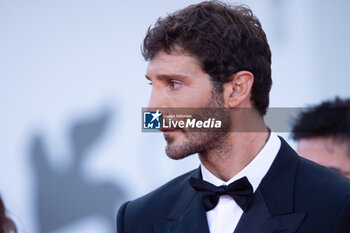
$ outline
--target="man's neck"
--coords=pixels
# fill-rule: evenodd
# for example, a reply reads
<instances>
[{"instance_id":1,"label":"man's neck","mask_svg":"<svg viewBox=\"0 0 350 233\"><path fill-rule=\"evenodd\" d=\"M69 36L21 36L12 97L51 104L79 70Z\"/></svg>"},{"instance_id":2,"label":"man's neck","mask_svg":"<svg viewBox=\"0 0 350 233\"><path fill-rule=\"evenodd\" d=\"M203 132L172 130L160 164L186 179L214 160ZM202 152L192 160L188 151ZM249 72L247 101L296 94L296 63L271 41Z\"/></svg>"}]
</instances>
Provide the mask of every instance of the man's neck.
<instances>
[{"instance_id":1,"label":"man's neck","mask_svg":"<svg viewBox=\"0 0 350 233\"><path fill-rule=\"evenodd\" d=\"M203 152L199 154L199 158L202 164L214 175L218 178L224 181L228 181L233 177L251 162L261 150L264 146L268 139L270 134L267 129L263 132L231 132L227 134L227 137L222 138L222 142L220 146L216 148Z\"/></svg>"}]
</instances>

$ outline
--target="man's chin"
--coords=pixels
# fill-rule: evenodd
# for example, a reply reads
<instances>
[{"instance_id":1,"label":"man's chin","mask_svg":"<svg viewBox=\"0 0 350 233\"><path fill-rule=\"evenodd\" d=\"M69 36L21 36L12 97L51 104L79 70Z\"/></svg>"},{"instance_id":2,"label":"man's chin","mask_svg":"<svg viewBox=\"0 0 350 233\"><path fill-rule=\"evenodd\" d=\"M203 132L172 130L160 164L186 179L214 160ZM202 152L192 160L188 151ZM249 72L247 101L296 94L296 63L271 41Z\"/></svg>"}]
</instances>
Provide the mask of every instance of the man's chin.
<instances>
[{"instance_id":1,"label":"man's chin","mask_svg":"<svg viewBox=\"0 0 350 233\"><path fill-rule=\"evenodd\" d=\"M167 131L163 133L165 139L167 143L166 149L166 153L170 159L179 160L184 158L188 156L189 154L184 153L183 149L184 149L182 144L181 141L182 137L181 136L182 132L178 130L173 130L175 131Z\"/></svg>"},{"instance_id":2,"label":"man's chin","mask_svg":"<svg viewBox=\"0 0 350 233\"><path fill-rule=\"evenodd\" d=\"M196 143L195 143L188 141L181 141L181 139L179 138L168 138L167 143L166 149L166 153L170 159L179 160L187 157L193 154L195 154L199 152L199 148L195 147Z\"/></svg>"},{"instance_id":3,"label":"man's chin","mask_svg":"<svg viewBox=\"0 0 350 233\"><path fill-rule=\"evenodd\" d=\"M181 146L166 145L166 153L170 159L179 160L187 157L195 153L186 153Z\"/></svg>"}]
</instances>

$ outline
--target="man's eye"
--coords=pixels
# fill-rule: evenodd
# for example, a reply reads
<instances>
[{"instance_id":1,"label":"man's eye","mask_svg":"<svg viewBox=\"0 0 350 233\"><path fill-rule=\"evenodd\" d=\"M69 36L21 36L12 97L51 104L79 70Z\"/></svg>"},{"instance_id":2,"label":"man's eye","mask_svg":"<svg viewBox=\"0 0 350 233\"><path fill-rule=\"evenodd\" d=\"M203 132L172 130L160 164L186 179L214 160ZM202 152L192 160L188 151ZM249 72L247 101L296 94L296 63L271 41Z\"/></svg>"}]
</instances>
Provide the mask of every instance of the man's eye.
<instances>
[{"instance_id":1,"label":"man's eye","mask_svg":"<svg viewBox=\"0 0 350 233\"><path fill-rule=\"evenodd\" d=\"M180 87L181 85L181 83L176 81L169 81L169 85L171 89L176 89Z\"/></svg>"},{"instance_id":2,"label":"man's eye","mask_svg":"<svg viewBox=\"0 0 350 233\"><path fill-rule=\"evenodd\" d=\"M147 82L149 83L147 84L152 86L152 82Z\"/></svg>"}]
</instances>

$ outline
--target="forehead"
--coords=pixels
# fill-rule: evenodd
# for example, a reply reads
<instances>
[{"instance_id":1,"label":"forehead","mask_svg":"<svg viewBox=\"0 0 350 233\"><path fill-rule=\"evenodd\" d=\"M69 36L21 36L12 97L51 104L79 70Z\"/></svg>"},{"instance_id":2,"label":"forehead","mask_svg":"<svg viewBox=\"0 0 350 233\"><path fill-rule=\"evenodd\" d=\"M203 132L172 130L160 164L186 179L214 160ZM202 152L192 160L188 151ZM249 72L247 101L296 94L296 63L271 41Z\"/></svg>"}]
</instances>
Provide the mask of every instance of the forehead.
<instances>
[{"instance_id":1,"label":"forehead","mask_svg":"<svg viewBox=\"0 0 350 233\"><path fill-rule=\"evenodd\" d=\"M172 51L171 53L167 53L164 51L159 51L149 63L147 67L147 76L157 75L161 74L165 74L190 75L201 75L205 73L201 67L199 60L195 57L189 54L184 52L180 52Z\"/></svg>"}]
</instances>

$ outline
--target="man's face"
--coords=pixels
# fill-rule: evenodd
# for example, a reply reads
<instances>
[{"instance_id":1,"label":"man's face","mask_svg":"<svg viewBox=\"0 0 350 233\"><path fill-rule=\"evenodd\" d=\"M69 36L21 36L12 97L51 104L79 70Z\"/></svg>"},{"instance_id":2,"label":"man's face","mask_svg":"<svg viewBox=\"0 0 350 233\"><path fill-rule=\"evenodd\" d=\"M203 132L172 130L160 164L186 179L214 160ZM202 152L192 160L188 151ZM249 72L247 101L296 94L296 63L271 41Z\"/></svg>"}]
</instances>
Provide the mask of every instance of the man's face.
<instances>
[{"instance_id":1,"label":"man's face","mask_svg":"<svg viewBox=\"0 0 350 233\"><path fill-rule=\"evenodd\" d=\"M330 137L316 137L318 138L302 139L298 141L297 151L299 155L305 158L313 161L319 164L330 168L349 178L350 178L350 159L348 154L348 148L345 142L336 141Z\"/></svg>"},{"instance_id":2,"label":"man's face","mask_svg":"<svg viewBox=\"0 0 350 233\"><path fill-rule=\"evenodd\" d=\"M199 62L196 58L185 53L174 51L170 54L160 51L150 62L147 68L146 74L146 78L150 80L152 84L152 92L149 103L149 108L194 108L217 107L223 107L224 103L223 97L213 89L210 77L207 73L203 71L199 64ZM219 140L226 134L222 132L190 132L183 129L176 129L162 132L167 142L166 152L168 156L174 159L180 159L192 154L202 152L216 145Z\"/></svg>"}]
</instances>

